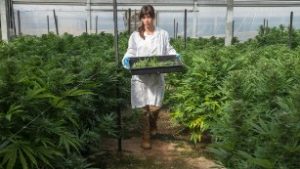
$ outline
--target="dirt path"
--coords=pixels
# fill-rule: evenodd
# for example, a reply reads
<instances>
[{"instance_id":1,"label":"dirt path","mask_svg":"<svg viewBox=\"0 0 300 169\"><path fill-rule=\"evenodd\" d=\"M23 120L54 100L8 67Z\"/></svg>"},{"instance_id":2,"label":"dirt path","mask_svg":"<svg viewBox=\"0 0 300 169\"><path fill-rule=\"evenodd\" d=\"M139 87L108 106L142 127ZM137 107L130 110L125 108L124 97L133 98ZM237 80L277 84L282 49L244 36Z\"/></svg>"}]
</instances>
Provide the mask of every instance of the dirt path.
<instances>
[{"instance_id":1,"label":"dirt path","mask_svg":"<svg viewBox=\"0 0 300 169\"><path fill-rule=\"evenodd\" d=\"M122 141L123 152L122 157L123 158L116 163L116 162L107 167L113 169L154 169L158 168L173 169L207 169L215 166L215 163L211 160L205 157L205 146L201 144L197 144L196 146L188 141L188 135L183 133L181 127L170 119L170 113L165 109L160 112L158 122L158 134L152 138L152 150L145 150L140 147L141 139L140 134L134 134L136 135ZM106 139L104 145L106 146L103 148L111 153L117 153L117 139Z\"/></svg>"}]
</instances>

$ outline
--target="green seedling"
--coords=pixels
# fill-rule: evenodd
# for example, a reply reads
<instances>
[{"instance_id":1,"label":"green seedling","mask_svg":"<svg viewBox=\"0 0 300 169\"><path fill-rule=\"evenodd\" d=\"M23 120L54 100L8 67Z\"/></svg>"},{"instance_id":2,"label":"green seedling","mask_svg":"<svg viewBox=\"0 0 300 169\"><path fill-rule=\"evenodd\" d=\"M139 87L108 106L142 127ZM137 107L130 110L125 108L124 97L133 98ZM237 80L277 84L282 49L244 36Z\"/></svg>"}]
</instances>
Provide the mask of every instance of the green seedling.
<instances>
[{"instance_id":1,"label":"green seedling","mask_svg":"<svg viewBox=\"0 0 300 169\"><path fill-rule=\"evenodd\" d=\"M154 58L147 58L140 60L136 62L132 65L132 68L143 68L158 67L173 66L177 65L176 61L168 60L159 61L157 57L152 57Z\"/></svg>"}]
</instances>

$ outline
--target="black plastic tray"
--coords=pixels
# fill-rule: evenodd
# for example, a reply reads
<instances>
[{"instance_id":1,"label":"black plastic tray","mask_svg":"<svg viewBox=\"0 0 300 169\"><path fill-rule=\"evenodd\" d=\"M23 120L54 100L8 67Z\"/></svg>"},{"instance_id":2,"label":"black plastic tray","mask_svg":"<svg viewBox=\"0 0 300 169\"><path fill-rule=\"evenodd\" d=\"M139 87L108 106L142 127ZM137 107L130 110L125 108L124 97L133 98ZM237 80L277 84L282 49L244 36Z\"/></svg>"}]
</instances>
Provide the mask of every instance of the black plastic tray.
<instances>
[{"instance_id":1,"label":"black plastic tray","mask_svg":"<svg viewBox=\"0 0 300 169\"><path fill-rule=\"evenodd\" d=\"M177 58L176 55L162 55L160 56L147 56L135 57L131 57L129 61L130 65L130 71L132 75L153 74L167 73L176 72L180 72L184 71L185 68L183 64L180 59ZM172 66L166 66L154 67L136 68L131 68L134 63L141 60L148 58L154 58L152 57L157 57L158 60L161 61L171 60L176 62L176 65Z\"/></svg>"}]
</instances>

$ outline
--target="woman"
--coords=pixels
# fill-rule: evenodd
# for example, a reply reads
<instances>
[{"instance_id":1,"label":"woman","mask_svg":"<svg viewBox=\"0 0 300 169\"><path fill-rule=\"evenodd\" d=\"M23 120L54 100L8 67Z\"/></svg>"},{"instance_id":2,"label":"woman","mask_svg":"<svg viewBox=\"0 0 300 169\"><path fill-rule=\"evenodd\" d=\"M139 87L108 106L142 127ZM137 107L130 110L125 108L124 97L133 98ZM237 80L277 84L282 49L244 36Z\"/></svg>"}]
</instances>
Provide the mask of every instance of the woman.
<instances>
[{"instance_id":1,"label":"woman","mask_svg":"<svg viewBox=\"0 0 300 169\"><path fill-rule=\"evenodd\" d=\"M143 133L141 147L145 149L151 149L151 144L150 140L151 136L156 134L157 130L156 122L157 120L160 108L161 108L164 95L164 78L163 74L148 74L144 75L133 75L131 79L131 102L132 108L143 108ZM139 26L138 31L134 31L129 38L128 47L127 51L122 60L123 67L129 70L129 58L132 57L146 56L159 55L175 55L180 58L180 55L176 53L175 49L170 45L168 32L154 25L155 17L155 12L153 6L149 5L144 5L141 9L139 16L139 20L143 23Z\"/></svg>"}]
</instances>

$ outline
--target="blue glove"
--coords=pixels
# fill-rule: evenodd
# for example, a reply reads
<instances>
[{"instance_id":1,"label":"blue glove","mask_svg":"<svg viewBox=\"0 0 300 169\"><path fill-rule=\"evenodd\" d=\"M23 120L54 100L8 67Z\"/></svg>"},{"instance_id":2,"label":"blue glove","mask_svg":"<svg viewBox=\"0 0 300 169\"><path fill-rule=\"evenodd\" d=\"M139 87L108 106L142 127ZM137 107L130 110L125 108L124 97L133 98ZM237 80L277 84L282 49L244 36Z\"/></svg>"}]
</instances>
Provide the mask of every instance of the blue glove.
<instances>
[{"instance_id":1,"label":"blue glove","mask_svg":"<svg viewBox=\"0 0 300 169\"><path fill-rule=\"evenodd\" d=\"M130 62L129 64L130 57L129 59L130 56L129 55L125 55L122 60L122 64L125 69L130 69Z\"/></svg>"},{"instance_id":2,"label":"blue glove","mask_svg":"<svg viewBox=\"0 0 300 169\"><path fill-rule=\"evenodd\" d=\"M181 55L178 53L176 53L176 58L180 60L181 60Z\"/></svg>"}]
</instances>

